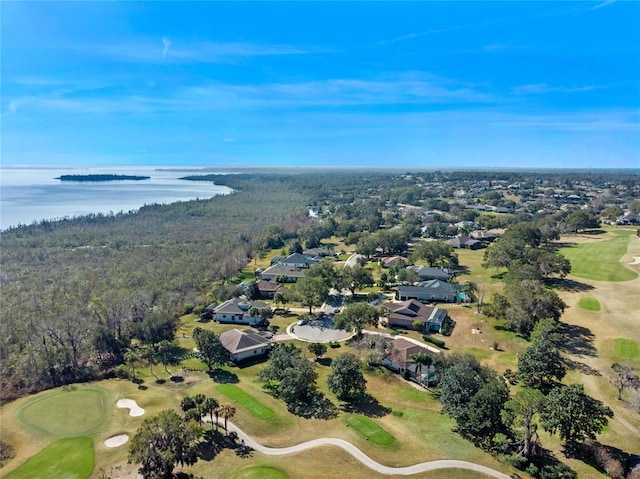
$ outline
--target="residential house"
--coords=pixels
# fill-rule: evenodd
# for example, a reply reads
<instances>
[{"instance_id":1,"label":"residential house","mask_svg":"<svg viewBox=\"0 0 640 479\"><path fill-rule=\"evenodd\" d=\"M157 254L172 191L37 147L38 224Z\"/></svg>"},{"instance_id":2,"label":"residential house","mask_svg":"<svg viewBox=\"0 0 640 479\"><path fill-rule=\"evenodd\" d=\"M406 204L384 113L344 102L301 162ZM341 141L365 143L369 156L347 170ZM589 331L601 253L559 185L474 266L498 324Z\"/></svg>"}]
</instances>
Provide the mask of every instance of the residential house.
<instances>
[{"instance_id":1,"label":"residential house","mask_svg":"<svg viewBox=\"0 0 640 479\"><path fill-rule=\"evenodd\" d=\"M267 281L262 279L257 282L256 285L260 298L273 299L276 293L283 293L287 290L277 282L277 278L273 278Z\"/></svg>"},{"instance_id":2,"label":"residential house","mask_svg":"<svg viewBox=\"0 0 640 479\"><path fill-rule=\"evenodd\" d=\"M458 300L459 286L438 280L430 280L411 285L399 285L396 297L398 300L403 301L414 299L425 302L445 302L452 303Z\"/></svg>"},{"instance_id":3,"label":"residential house","mask_svg":"<svg viewBox=\"0 0 640 479\"><path fill-rule=\"evenodd\" d=\"M330 248L312 248L303 251L303 255L312 258L334 257L336 254L334 250Z\"/></svg>"},{"instance_id":4,"label":"residential house","mask_svg":"<svg viewBox=\"0 0 640 479\"><path fill-rule=\"evenodd\" d=\"M458 249L462 248L466 248L474 250L484 248L486 247L486 244L481 241L476 240L470 237L471 236L458 236L454 238L448 240L445 242L454 248Z\"/></svg>"},{"instance_id":5,"label":"residential house","mask_svg":"<svg viewBox=\"0 0 640 479\"><path fill-rule=\"evenodd\" d=\"M312 265L321 263L322 260L319 258L307 256L303 254L299 253L294 253L282 259L277 262L282 265L302 269L306 269L312 266Z\"/></svg>"},{"instance_id":6,"label":"residential house","mask_svg":"<svg viewBox=\"0 0 640 479\"><path fill-rule=\"evenodd\" d=\"M244 330L233 329L220 334L220 340L224 348L229 352L230 358L233 362L238 362L247 359L256 357L267 354L271 349L271 340L265 334L250 329Z\"/></svg>"},{"instance_id":7,"label":"residential house","mask_svg":"<svg viewBox=\"0 0 640 479\"><path fill-rule=\"evenodd\" d=\"M299 279L305 277L306 273L304 269L288 266L281 264L275 264L259 273L260 279L268 281L273 279L284 282L295 282Z\"/></svg>"},{"instance_id":8,"label":"residential house","mask_svg":"<svg viewBox=\"0 0 640 479\"><path fill-rule=\"evenodd\" d=\"M452 269L441 267L431 267L420 265L413 265L406 268L414 271L422 281L436 279L442 281L448 281L454 277L454 273Z\"/></svg>"},{"instance_id":9,"label":"residential house","mask_svg":"<svg viewBox=\"0 0 640 479\"><path fill-rule=\"evenodd\" d=\"M380 263L384 268L403 267L408 263L407 259L400 256L392 256L390 257L385 257L380 259Z\"/></svg>"},{"instance_id":10,"label":"residential house","mask_svg":"<svg viewBox=\"0 0 640 479\"><path fill-rule=\"evenodd\" d=\"M418 353L424 353L434 356L440 352L437 349L405 338L395 338L392 342L392 349L382 358L381 363L388 368L397 373L406 373L411 377L416 378L417 366L411 358ZM422 380L426 381L426 376L433 374L434 369L432 365L427 372L427 367L422 366Z\"/></svg>"},{"instance_id":11,"label":"residential house","mask_svg":"<svg viewBox=\"0 0 640 479\"><path fill-rule=\"evenodd\" d=\"M444 322L448 318L447 310L426 305L414 299L410 299L402 302L386 302L379 306L380 311L388 310L388 312L382 316L381 322L389 326L399 326L408 329L413 329L413 322L420 321L423 325L423 332L440 331Z\"/></svg>"},{"instance_id":12,"label":"residential house","mask_svg":"<svg viewBox=\"0 0 640 479\"><path fill-rule=\"evenodd\" d=\"M233 298L215 307L213 310L214 319L218 322L223 323L243 324L254 325L259 324L264 320L258 316L252 316L250 312L252 308L262 309L270 307L267 303L259 301L251 301L240 298Z\"/></svg>"}]
</instances>

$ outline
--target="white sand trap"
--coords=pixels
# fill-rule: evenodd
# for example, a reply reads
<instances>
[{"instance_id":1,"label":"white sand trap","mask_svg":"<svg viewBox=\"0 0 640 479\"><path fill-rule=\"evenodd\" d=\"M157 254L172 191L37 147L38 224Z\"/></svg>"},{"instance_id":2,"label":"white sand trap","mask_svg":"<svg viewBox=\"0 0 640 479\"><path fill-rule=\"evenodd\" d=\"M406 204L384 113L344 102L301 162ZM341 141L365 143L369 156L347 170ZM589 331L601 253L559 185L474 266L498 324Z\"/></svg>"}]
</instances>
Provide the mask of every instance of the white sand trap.
<instances>
[{"instance_id":1,"label":"white sand trap","mask_svg":"<svg viewBox=\"0 0 640 479\"><path fill-rule=\"evenodd\" d=\"M138 406L135 400L127 399L121 399L117 401L117 407L122 408L126 408L130 409L129 415L133 417L141 416L145 413L144 409Z\"/></svg>"},{"instance_id":2,"label":"white sand trap","mask_svg":"<svg viewBox=\"0 0 640 479\"><path fill-rule=\"evenodd\" d=\"M634 256L632 257L634 261L628 264L632 265L639 264L640 264L640 256Z\"/></svg>"},{"instance_id":3,"label":"white sand trap","mask_svg":"<svg viewBox=\"0 0 640 479\"><path fill-rule=\"evenodd\" d=\"M120 446L128 442L129 438L130 437L126 434L122 434L120 435L114 436L104 441L105 446L111 448L119 447Z\"/></svg>"}]
</instances>

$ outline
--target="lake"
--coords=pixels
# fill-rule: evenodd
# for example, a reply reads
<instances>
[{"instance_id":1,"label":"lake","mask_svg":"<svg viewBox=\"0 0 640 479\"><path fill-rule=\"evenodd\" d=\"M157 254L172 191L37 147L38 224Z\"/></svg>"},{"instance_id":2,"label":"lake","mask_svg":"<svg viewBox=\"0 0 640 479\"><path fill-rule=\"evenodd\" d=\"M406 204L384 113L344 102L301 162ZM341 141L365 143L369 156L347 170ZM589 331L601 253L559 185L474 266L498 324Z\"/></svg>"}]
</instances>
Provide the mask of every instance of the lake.
<instances>
[{"instance_id":1,"label":"lake","mask_svg":"<svg viewBox=\"0 0 640 479\"><path fill-rule=\"evenodd\" d=\"M231 193L231 188L207 182L180 180L180 177L197 174L212 174L217 172L208 170L190 168L120 167L89 167L75 168L53 167L7 167L0 168L0 230L21 224L26 225L43 220L52 220L94 213L104 214L134 211L145 205L154 204L165 204L181 201L209 198L217 195ZM103 182L88 182L62 181L55 178L65 175L88 175L91 174L109 174L149 176L149 180L122 180Z\"/></svg>"}]
</instances>

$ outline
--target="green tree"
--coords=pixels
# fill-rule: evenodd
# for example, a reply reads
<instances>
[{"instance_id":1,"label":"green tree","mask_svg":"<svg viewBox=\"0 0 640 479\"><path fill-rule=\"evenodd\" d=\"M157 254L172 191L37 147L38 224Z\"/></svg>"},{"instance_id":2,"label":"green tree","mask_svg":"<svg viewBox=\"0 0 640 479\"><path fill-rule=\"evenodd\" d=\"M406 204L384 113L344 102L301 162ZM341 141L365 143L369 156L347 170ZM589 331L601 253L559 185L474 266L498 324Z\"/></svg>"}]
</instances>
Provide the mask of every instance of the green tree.
<instances>
[{"instance_id":1,"label":"green tree","mask_svg":"<svg viewBox=\"0 0 640 479\"><path fill-rule=\"evenodd\" d=\"M171 358L172 351L173 347L173 342L166 340L162 340L158 345L158 355L164 367L165 371L170 376L172 376L171 372L168 371L167 366Z\"/></svg>"},{"instance_id":2,"label":"green tree","mask_svg":"<svg viewBox=\"0 0 640 479\"><path fill-rule=\"evenodd\" d=\"M138 324L134 331L134 337L138 339L143 343L155 346L163 340L172 341L174 338L178 323L178 318L174 315L152 311L144 317L143 321Z\"/></svg>"},{"instance_id":3,"label":"green tree","mask_svg":"<svg viewBox=\"0 0 640 479\"><path fill-rule=\"evenodd\" d=\"M310 343L308 346L308 350L313 354L314 354L316 361L324 354L327 352L327 347L324 343Z\"/></svg>"},{"instance_id":4,"label":"green tree","mask_svg":"<svg viewBox=\"0 0 640 479\"><path fill-rule=\"evenodd\" d=\"M371 235L365 235L359 239L356 245L355 252L364 256L368 259L375 254L378 246L378 243L375 238Z\"/></svg>"},{"instance_id":5,"label":"green tree","mask_svg":"<svg viewBox=\"0 0 640 479\"><path fill-rule=\"evenodd\" d=\"M193 337L196 343L196 346L201 355L203 360L207 366L209 371L211 371L214 365L222 365L228 360L229 354L222 344L218 335L211 331L197 327L193 331Z\"/></svg>"},{"instance_id":6,"label":"green tree","mask_svg":"<svg viewBox=\"0 0 640 479\"><path fill-rule=\"evenodd\" d=\"M347 401L351 401L363 395L366 391L366 381L362 373L362 363L358 357L350 353L345 353L338 356L331 364L331 371L327 379L327 383L329 390L335 394L340 400Z\"/></svg>"},{"instance_id":7,"label":"green tree","mask_svg":"<svg viewBox=\"0 0 640 479\"><path fill-rule=\"evenodd\" d=\"M313 307L321 306L322 304L327 298L329 294L329 289L324 282L322 278L316 277L304 277L297 281L288 291L304 306L308 306L310 315L313 311Z\"/></svg>"},{"instance_id":8,"label":"green tree","mask_svg":"<svg viewBox=\"0 0 640 479\"><path fill-rule=\"evenodd\" d=\"M441 240L437 240L435 241L423 241L416 245L414 251L413 256L414 260L424 260L428 262L429 266L433 267L437 264L450 265L457 265L458 263L457 255L450 245Z\"/></svg>"},{"instance_id":9,"label":"green tree","mask_svg":"<svg viewBox=\"0 0 640 479\"><path fill-rule=\"evenodd\" d=\"M464 355L450 355L441 366L445 369L440 375L440 387L441 393L439 399L443 406L442 412L455 419L458 424L464 424L468 421L470 401L481 388L496 375L492 371L481 366L473 356L466 354Z\"/></svg>"},{"instance_id":10,"label":"green tree","mask_svg":"<svg viewBox=\"0 0 640 479\"><path fill-rule=\"evenodd\" d=\"M622 208L618 205L609 205L601 212L601 216L605 219L611 222L615 221L618 217L622 216L624 212L623 212Z\"/></svg>"},{"instance_id":11,"label":"green tree","mask_svg":"<svg viewBox=\"0 0 640 479\"><path fill-rule=\"evenodd\" d=\"M508 426L515 428L515 435L521 445L521 449L517 452L526 458L530 457L532 450L532 445L537 441L537 424L534 420L535 415L541 411L545 402L545 397L543 393L537 389L521 388L514 396L511 400L507 401L502 414L504 423Z\"/></svg>"},{"instance_id":12,"label":"green tree","mask_svg":"<svg viewBox=\"0 0 640 479\"><path fill-rule=\"evenodd\" d=\"M536 323L531 333L530 338L533 343L541 340L545 340L549 341L556 346L560 344L563 339L563 336L560 323L556 320L552 318L543 318Z\"/></svg>"},{"instance_id":13,"label":"green tree","mask_svg":"<svg viewBox=\"0 0 640 479\"><path fill-rule=\"evenodd\" d=\"M155 479L170 479L173 475L173 469L178 464L185 465L193 465L197 460L197 447L203 432L198 424L191 422L184 422L180 416L173 410L165 410L156 415L145 420L132 439L128 459L129 463L140 463L139 473L146 478Z\"/></svg>"},{"instance_id":14,"label":"green tree","mask_svg":"<svg viewBox=\"0 0 640 479\"><path fill-rule=\"evenodd\" d=\"M334 288L338 289L341 281L340 272L334 267L333 263L326 261L312 266L308 271L306 275L308 277L316 277L321 278L328 289Z\"/></svg>"},{"instance_id":15,"label":"green tree","mask_svg":"<svg viewBox=\"0 0 640 479\"><path fill-rule=\"evenodd\" d=\"M224 420L224 425L225 431L229 432L228 431L228 419L234 417L236 413L236 407L230 404L224 404L220 406L220 414Z\"/></svg>"},{"instance_id":16,"label":"green tree","mask_svg":"<svg viewBox=\"0 0 640 479\"><path fill-rule=\"evenodd\" d=\"M203 415L209 415L212 429L214 425L214 414L216 417L215 424L217 428L217 419L219 412L220 405L217 399L213 397L206 397L201 406L201 408Z\"/></svg>"},{"instance_id":17,"label":"green tree","mask_svg":"<svg viewBox=\"0 0 640 479\"><path fill-rule=\"evenodd\" d=\"M538 321L545 318L551 318L558 321L566 305L553 290L545 288L543 284L534 280L525 280L509 284L504 288L504 294L494 293L490 307L486 309L486 313L500 319L505 319L508 328L527 336L531 333Z\"/></svg>"},{"instance_id":18,"label":"green tree","mask_svg":"<svg viewBox=\"0 0 640 479\"><path fill-rule=\"evenodd\" d=\"M502 412L504 405L509 399L509 391L503 379L495 378L482 386L473 396L469 402L467 414L463 415L458 424L465 434L472 436L477 441L486 443L497 433L505 430L502 418Z\"/></svg>"},{"instance_id":19,"label":"green tree","mask_svg":"<svg viewBox=\"0 0 640 479\"><path fill-rule=\"evenodd\" d=\"M527 348L523 354L518 357L518 378L528 387L547 391L558 381L562 380L566 372L562 359L555 345L548 340L540 339Z\"/></svg>"},{"instance_id":20,"label":"green tree","mask_svg":"<svg viewBox=\"0 0 640 479\"><path fill-rule=\"evenodd\" d=\"M372 286L374 283L371 271L366 269L359 265L356 265L351 267L347 267L342 270L342 282L351 292L351 294L355 296L356 290L365 287Z\"/></svg>"},{"instance_id":21,"label":"green tree","mask_svg":"<svg viewBox=\"0 0 640 479\"><path fill-rule=\"evenodd\" d=\"M136 353L133 349L129 349L125 352L124 357L124 359L126 363L132 371L133 380L135 381L136 377L136 374L135 365L138 359L138 355Z\"/></svg>"},{"instance_id":22,"label":"green tree","mask_svg":"<svg viewBox=\"0 0 640 479\"><path fill-rule=\"evenodd\" d=\"M429 388L429 384L430 368L433 363L433 359L431 355L427 353L423 352L418 352L413 354L410 358L411 362L416 363L416 376L419 383L422 383L422 370L423 366L426 366L427 388Z\"/></svg>"},{"instance_id":23,"label":"green tree","mask_svg":"<svg viewBox=\"0 0 640 479\"><path fill-rule=\"evenodd\" d=\"M567 444L572 445L587 438L594 439L604 428L608 423L609 418L613 417L613 411L600 401L593 398L585 393L583 385L579 384L573 384L566 386L562 385L554 389L548 394L546 403L540 414L542 427L551 434L558 433L561 439Z\"/></svg>"},{"instance_id":24,"label":"green tree","mask_svg":"<svg viewBox=\"0 0 640 479\"><path fill-rule=\"evenodd\" d=\"M572 212L566 217L565 221L567 226L576 234L581 230L593 228L597 228L600 226L600 222L594 214L584 210L580 209Z\"/></svg>"},{"instance_id":25,"label":"green tree","mask_svg":"<svg viewBox=\"0 0 640 479\"><path fill-rule=\"evenodd\" d=\"M341 312L334 317L334 324L337 329L353 328L359 337L362 333L364 326L369 325L375 326L378 324L379 314L377 309L365 303L355 303L349 305Z\"/></svg>"},{"instance_id":26,"label":"green tree","mask_svg":"<svg viewBox=\"0 0 640 479\"><path fill-rule=\"evenodd\" d=\"M298 403L306 401L316 389L316 383L317 375L311 363L302 357L300 349L292 344L278 344L272 351L267 366L258 373L258 379L263 383L264 387L270 391L277 397L284 400L291 407Z\"/></svg>"}]
</instances>

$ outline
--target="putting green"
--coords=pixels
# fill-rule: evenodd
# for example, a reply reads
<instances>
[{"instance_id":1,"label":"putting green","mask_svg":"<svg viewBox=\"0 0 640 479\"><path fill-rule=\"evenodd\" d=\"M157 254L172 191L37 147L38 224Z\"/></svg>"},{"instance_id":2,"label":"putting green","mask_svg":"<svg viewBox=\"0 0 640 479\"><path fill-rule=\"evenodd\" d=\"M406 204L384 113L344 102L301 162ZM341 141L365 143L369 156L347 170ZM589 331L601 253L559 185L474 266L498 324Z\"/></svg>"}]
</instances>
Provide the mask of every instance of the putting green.
<instances>
[{"instance_id":1,"label":"putting green","mask_svg":"<svg viewBox=\"0 0 640 479\"><path fill-rule=\"evenodd\" d=\"M395 438L372 420L364 416L358 415L351 415L346 418L346 424L357 431L369 441L380 446L390 446L395 442Z\"/></svg>"},{"instance_id":2,"label":"putting green","mask_svg":"<svg viewBox=\"0 0 640 479\"><path fill-rule=\"evenodd\" d=\"M638 348L637 344L633 341L628 339L621 338L615 340L615 355L622 358L631 359L638 357Z\"/></svg>"},{"instance_id":3,"label":"putting green","mask_svg":"<svg viewBox=\"0 0 640 479\"><path fill-rule=\"evenodd\" d=\"M93 440L88 437L77 437L57 440L46 447L36 455L29 459L19 467L4 477L8 479L19 479L23 478L42 479L54 478L59 479L85 479L90 476L94 468L94 459Z\"/></svg>"},{"instance_id":4,"label":"putting green","mask_svg":"<svg viewBox=\"0 0 640 479\"><path fill-rule=\"evenodd\" d=\"M600 311L600 305L597 299L589 297L582 297L579 302L579 306L583 309L589 311Z\"/></svg>"},{"instance_id":5,"label":"putting green","mask_svg":"<svg viewBox=\"0 0 640 479\"><path fill-rule=\"evenodd\" d=\"M270 467L262 466L264 467L256 467L248 469L243 470L233 476L233 479L288 479L288 475L281 471Z\"/></svg>"},{"instance_id":6,"label":"putting green","mask_svg":"<svg viewBox=\"0 0 640 479\"><path fill-rule=\"evenodd\" d=\"M42 396L27 403L17 411L17 417L26 429L48 436L59 438L93 434L104 425L108 417L106 407L115 408L114 404L109 404L107 391L99 388L79 388L70 390L61 390Z\"/></svg>"}]
</instances>

